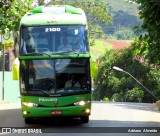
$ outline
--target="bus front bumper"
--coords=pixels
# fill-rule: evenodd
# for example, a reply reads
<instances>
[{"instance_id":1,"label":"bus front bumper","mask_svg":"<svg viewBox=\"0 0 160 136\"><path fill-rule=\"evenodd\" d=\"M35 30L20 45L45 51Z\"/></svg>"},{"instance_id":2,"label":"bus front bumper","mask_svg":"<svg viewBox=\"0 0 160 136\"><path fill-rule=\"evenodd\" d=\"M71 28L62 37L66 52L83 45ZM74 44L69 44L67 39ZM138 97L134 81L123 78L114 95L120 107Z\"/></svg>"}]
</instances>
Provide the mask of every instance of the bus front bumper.
<instances>
[{"instance_id":1,"label":"bus front bumper","mask_svg":"<svg viewBox=\"0 0 160 136\"><path fill-rule=\"evenodd\" d=\"M30 107L22 106L22 115L24 118L31 117L48 117L63 116L86 116L90 115L91 109L91 108L90 104L86 104L88 105L81 106L77 106L63 107L52 107L54 108L50 107Z\"/></svg>"}]
</instances>

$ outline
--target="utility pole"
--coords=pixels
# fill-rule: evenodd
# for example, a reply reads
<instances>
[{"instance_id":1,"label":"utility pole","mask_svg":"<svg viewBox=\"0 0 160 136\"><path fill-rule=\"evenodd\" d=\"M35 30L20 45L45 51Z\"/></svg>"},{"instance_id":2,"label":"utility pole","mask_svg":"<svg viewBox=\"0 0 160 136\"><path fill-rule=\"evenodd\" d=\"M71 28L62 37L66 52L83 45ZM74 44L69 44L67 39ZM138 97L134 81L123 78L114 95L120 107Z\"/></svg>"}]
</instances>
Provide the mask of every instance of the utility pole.
<instances>
[{"instance_id":1,"label":"utility pole","mask_svg":"<svg viewBox=\"0 0 160 136\"><path fill-rule=\"evenodd\" d=\"M5 49L3 43L2 45L2 53L3 57L2 62L2 100L4 100L4 78L5 64ZM1 42L3 42L3 35L1 33Z\"/></svg>"},{"instance_id":2,"label":"utility pole","mask_svg":"<svg viewBox=\"0 0 160 136\"><path fill-rule=\"evenodd\" d=\"M3 56L2 63L2 100L4 100L4 80L5 66L5 46L6 45L2 44L2 52ZM5 33L3 36L1 32L0 35L1 33L1 42L3 42L3 39L8 40L10 38L10 34L9 29L6 29L6 32L8 36L9 37L5 38Z\"/></svg>"}]
</instances>

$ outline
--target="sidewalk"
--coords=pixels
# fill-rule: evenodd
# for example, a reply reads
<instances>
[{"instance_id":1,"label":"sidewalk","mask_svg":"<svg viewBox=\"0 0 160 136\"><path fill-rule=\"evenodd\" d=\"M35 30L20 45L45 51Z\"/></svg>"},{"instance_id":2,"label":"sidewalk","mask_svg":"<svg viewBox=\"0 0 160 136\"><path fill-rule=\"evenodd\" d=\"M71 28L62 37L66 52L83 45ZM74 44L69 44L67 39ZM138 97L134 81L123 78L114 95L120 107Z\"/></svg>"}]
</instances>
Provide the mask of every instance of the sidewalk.
<instances>
[{"instance_id":1,"label":"sidewalk","mask_svg":"<svg viewBox=\"0 0 160 136\"><path fill-rule=\"evenodd\" d=\"M0 110L14 109L22 108L21 107L20 101L19 103L8 103L10 102L0 100Z\"/></svg>"}]
</instances>

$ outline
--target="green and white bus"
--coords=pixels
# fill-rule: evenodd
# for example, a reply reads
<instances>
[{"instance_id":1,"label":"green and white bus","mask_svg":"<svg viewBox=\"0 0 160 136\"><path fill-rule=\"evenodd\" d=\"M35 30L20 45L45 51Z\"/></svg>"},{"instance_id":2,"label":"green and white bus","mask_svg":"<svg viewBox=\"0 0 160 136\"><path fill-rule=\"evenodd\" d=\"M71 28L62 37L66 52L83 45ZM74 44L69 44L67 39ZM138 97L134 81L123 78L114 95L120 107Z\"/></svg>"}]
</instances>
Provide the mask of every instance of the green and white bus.
<instances>
[{"instance_id":1,"label":"green and white bus","mask_svg":"<svg viewBox=\"0 0 160 136\"><path fill-rule=\"evenodd\" d=\"M89 48L87 34L87 22L85 14L82 9L73 7L68 5L62 6L56 5L47 7L41 6L37 7L23 16L20 22L20 39L19 48L17 51L19 55L15 61L13 65L13 79L18 79L19 79L20 87L21 100L22 110L22 114L27 124L32 122L34 118L53 117L65 116L78 117L81 119L82 123L88 123L91 112L91 76L95 68L94 63L91 63L91 58L89 52ZM66 86L66 82L71 79L71 76L74 76L77 85ZM68 43L63 43L66 38ZM18 73L18 78L16 76Z\"/></svg>"}]
</instances>

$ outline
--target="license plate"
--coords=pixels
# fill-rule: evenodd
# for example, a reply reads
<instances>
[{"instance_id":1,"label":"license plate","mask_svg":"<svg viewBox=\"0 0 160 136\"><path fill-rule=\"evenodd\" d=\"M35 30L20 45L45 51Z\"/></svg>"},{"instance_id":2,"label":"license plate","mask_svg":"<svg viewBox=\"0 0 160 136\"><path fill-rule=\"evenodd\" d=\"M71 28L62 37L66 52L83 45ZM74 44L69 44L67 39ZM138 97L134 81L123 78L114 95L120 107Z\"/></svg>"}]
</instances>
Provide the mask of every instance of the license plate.
<instances>
[{"instance_id":1,"label":"license plate","mask_svg":"<svg viewBox=\"0 0 160 136\"><path fill-rule=\"evenodd\" d=\"M51 114L54 115L61 115L62 113L62 111L51 111Z\"/></svg>"}]
</instances>

